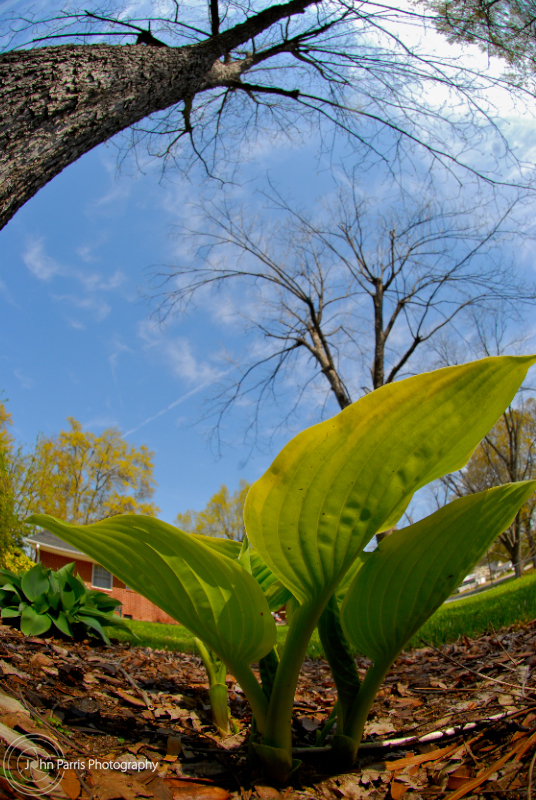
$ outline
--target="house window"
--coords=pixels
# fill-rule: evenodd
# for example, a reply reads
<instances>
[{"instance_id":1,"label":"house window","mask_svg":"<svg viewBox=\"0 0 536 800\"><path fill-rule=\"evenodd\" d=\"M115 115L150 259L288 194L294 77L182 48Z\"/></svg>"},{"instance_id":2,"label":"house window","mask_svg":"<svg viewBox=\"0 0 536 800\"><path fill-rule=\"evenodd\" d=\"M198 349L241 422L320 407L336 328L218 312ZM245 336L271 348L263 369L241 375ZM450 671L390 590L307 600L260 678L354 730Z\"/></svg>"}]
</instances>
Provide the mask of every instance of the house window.
<instances>
[{"instance_id":1,"label":"house window","mask_svg":"<svg viewBox=\"0 0 536 800\"><path fill-rule=\"evenodd\" d=\"M95 587L108 590L112 589L113 576L109 571L105 569L101 566L97 564L93 564L92 581L92 585Z\"/></svg>"}]
</instances>

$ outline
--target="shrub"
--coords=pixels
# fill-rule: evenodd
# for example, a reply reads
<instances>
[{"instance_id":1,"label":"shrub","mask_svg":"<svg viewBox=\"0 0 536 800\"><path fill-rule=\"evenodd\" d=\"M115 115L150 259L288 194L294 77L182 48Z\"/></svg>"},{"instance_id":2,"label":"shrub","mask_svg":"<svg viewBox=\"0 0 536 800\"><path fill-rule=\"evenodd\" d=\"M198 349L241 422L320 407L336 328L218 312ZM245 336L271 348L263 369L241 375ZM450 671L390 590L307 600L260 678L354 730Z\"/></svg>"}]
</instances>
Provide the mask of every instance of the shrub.
<instances>
[{"instance_id":1,"label":"shrub","mask_svg":"<svg viewBox=\"0 0 536 800\"><path fill-rule=\"evenodd\" d=\"M19 548L14 548L5 551L1 563L1 567L17 574L25 572L32 568L36 563Z\"/></svg>"},{"instance_id":2,"label":"shrub","mask_svg":"<svg viewBox=\"0 0 536 800\"><path fill-rule=\"evenodd\" d=\"M17 623L25 635L37 636L47 632L53 627L63 636L72 637L80 639L89 636L98 637L109 644L109 639L102 627L123 626L124 624L114 613L115 608L121 604L118 600L96 590L88 589L80 578L74 574L74 562L66 565L57 571L45 568L39 563L20 575L8 569L0 569L0 604L2 621Z\"/></svg>"}]
</instances>

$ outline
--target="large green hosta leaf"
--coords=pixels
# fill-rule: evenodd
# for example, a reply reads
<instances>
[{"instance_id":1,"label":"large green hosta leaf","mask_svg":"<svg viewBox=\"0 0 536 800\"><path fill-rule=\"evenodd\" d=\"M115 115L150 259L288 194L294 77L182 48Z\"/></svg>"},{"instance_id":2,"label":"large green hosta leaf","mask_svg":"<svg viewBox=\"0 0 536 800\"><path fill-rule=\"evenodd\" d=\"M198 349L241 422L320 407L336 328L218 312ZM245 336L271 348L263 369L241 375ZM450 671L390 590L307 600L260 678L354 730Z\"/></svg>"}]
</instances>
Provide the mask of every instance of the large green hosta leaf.
<instances>
[{"instance_id":1,"label":"large green hosta leaf","mask_svg":"<svg viewBox=\"0 0 536 800\"><path fill-rule=\"evenodd\" d=\"M368 555L347 593L341 609L341 620L347 637L357 650L377 663L388 665L424 623L455 589L499 534L509 526L518 511L536 489L536 480L497 487L454 501L418 523L393 533L382 541L376 551Z\"/></svg>"},{"instance_id":2,"label":"large green hosta leaf","mask_svg":"<svg viewBox=\"0 0 536 800\"><path fill-rule=\"evenodd\" d=\"M346 570L374 533L392 526L400 517L415 491L433 479L464 466L475 447L510 403L536 356L490 358L421 375L383 387L364 397L331 419L302 432L285 447L262 478L251 486L245 505L245 521L249 539L269 568L301 602L328 597Z\"/></svg>"},{"instance_id":3,"label":"large green hosta leaf","mask_svg":"<svg viewBox=\"0 0 536 800\"><path fill-rule=\"evenodd\" d=\"M33 601L39 596L46 592L49 588L49 572L39 563L34 566L23 575L21 581L21 587L29 601Z\"/></svg>"},{"instance_id":4,"label":"large green hosta leaf","mask_svg":"<svg viewBox=\"0 0 536 800\"><path fill-rule=\"evenodd\" d=\"M248 549L249 559L249 570L259 585L266 599L271 612L279 610L290 599L291 594L281 582L271 571L256 551ZM242 542L197 534L191 534L201 543L238 562L242 548Z\"/></svg>"},{"instance_id":5,"label":"large green hosta leaf","mask_svg":"<svg viewBox=\"0 0 536 800\"><path fill-rule=\"evenodd\" d=\"M142 595L146 597L188 628L230 666L239 663L250 664L267 654L276 642L276 629L266 601L259 586L249 573L232 560L210 548L192 536L154 518L134 515L120 515L91 525L79 526L62 523L50 516L37 514L28 521L49 530L80 549Z\"/></svg>"}]
</instances>

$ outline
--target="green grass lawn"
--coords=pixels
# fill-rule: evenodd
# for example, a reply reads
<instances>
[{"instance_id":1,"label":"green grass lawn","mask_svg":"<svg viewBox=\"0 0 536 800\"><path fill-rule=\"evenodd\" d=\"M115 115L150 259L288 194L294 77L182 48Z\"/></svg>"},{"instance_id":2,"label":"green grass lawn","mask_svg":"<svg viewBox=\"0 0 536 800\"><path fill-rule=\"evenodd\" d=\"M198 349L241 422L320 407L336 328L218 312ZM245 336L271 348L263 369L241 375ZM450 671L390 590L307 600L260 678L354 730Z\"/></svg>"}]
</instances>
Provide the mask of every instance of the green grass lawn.
<instances>
[{"instance_id":1,"label":"green grass lawn","mask_svg":"<svg viewBox=\"0 0 536 800\"><path fill-rule=\"evenodd\" d=\"M457 600L444 605L431 617L409 643L409 648L422 646L423 640L430 642L437 646L456 639L463 634L472 637L479 635L493 628L498 629L522 621L536 619L536 573L532 573L521 578L509 580L493 589L485 592Z\"/></svg>"},{"instance_id":2,"label":"green grass lawn","mask_svg":"<svg viewBox=\"0 0 536 800\"><path fill-rule=\"evenodd\" d=\"M472 638L489 630L491 625L496 629L518 622L536 618L536 572L516 580L512 580L486 592L457 600L442 606L425 624L408 645L408 649L423 646L423 641L430 642L437 646L456 639L464 634ZM133 645L177 651L195 651L194 636L182 626L133 621L127 621L131 632L116 630L109 630L109 634L122 641L130 641ZM308 656L319 657L323 655L316 630L308 647ZM278 641L281 645L286 638L287 627L278 627Z\"/></svg>"},{"instance_id":3,"label":"green grass lawn","mask_svg":"<svg viewBox=\"0 0 536 800\"><path fill-rule=\"evenodd\" d=\"M165 649L184 652L195 652L194 635L181 625L172 625L128 620L127 624L131 632L115 628L107 630L108 635L121 641L129 641L133 646L150 647L156 649ZM312 657L320 657L323 653L316 629L308 647L308 654ZM287 630L287 626L279 626L277 630L279 644L282 645L285 641ZM135 638L134 633L139 639Z\"/></svg>"}]
</instances>

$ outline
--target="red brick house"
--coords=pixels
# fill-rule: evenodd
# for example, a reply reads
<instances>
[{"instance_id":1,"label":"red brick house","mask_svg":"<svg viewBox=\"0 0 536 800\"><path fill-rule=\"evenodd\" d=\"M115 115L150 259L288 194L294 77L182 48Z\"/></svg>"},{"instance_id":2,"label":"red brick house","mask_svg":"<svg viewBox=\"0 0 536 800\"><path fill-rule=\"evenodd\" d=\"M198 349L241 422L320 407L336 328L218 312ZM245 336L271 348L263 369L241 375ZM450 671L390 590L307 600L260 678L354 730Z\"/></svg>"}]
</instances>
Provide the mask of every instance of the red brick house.
<instances>
[{"instance_id":1,"label":"red brick house","mask_svg":"<svg viewBox=\"0 0 536 800\"><path fill-rule=\"evenodd\" d=\"M95 588L112 596L122 603L118 610L120 616L126 619L138 620L171 624L177 624L175 620L148 600L131 589L88 556L78 550L72 545L65 542L55 535L42 529L25 540L34 551L34 561L42 563L45 567L56 570L71 562L75 561L75 571L88 587Z\"/></svg>"}]
</instances>

